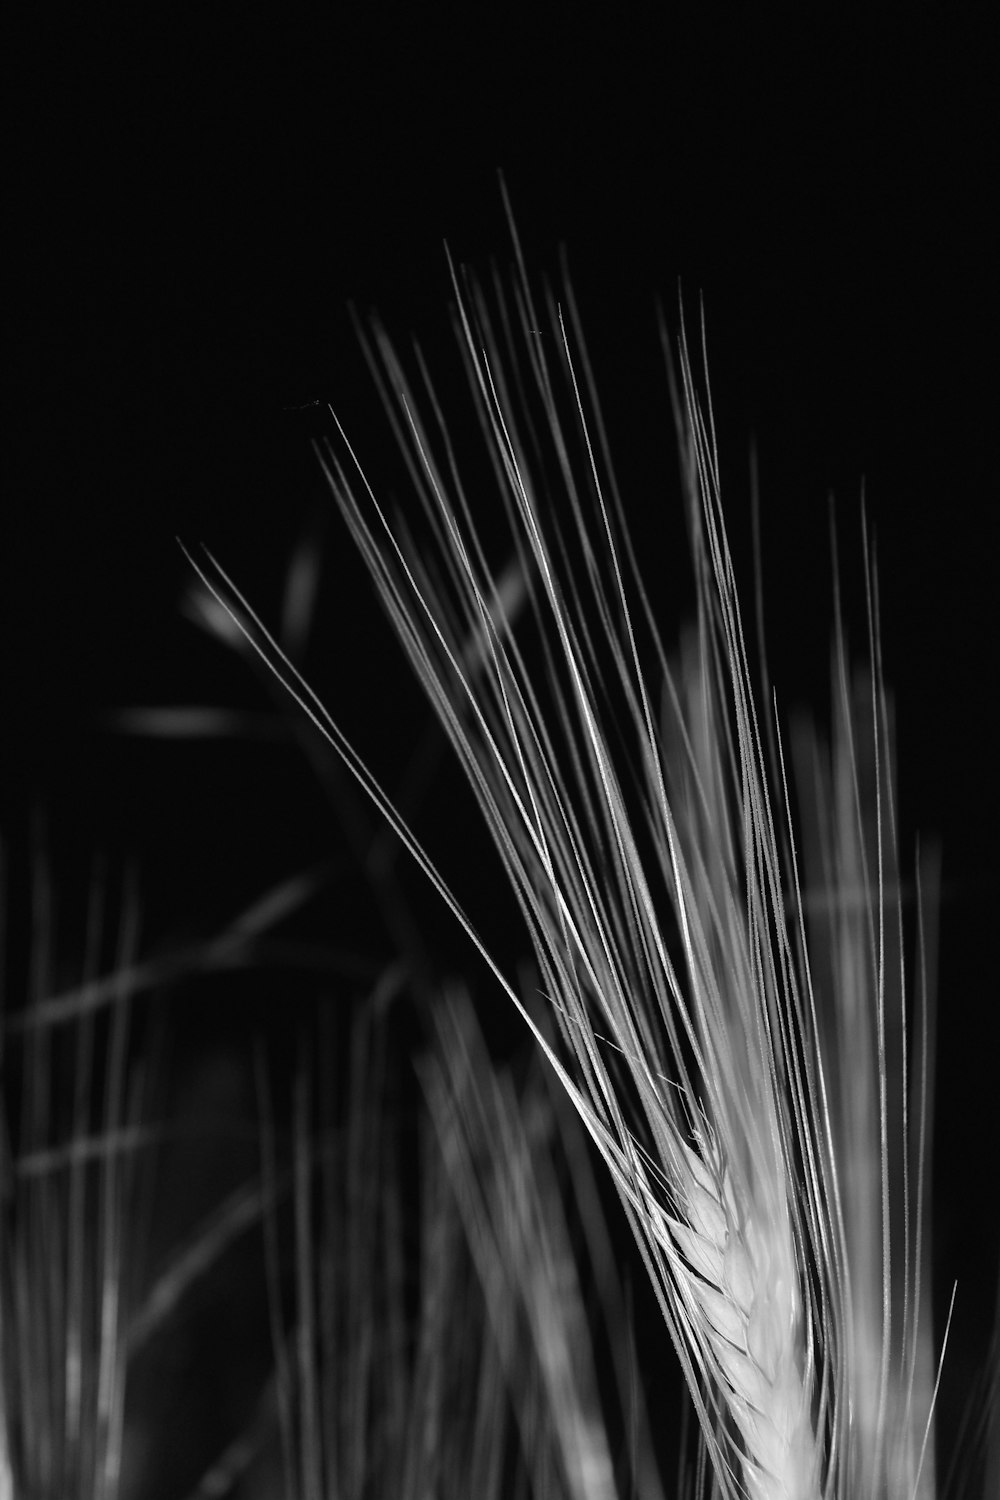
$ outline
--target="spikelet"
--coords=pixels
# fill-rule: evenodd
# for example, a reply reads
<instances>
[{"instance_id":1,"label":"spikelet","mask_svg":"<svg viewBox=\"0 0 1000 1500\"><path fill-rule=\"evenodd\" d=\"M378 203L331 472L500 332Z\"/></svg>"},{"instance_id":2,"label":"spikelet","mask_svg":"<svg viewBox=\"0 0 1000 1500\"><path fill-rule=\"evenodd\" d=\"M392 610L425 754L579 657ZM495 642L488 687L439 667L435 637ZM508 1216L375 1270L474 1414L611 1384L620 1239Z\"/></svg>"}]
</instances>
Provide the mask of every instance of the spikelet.
<instances>
[{"instance_id":1,"label":"spikelet","mask_svg":"<svg viewBox=\"0 0 1000 1500\"><path fill-rule=\"evenodd\" d=\"M519 257L513 291L453 275L461 346L492 489L468 491L453 436L418 351L419 392L381 329L365 345L405 458L424 527L418 542L388 520L340 424L319 453L332 491L387 611L465 771L521 909L560 1035L552 1046L503 975L494 972L535 1033L612 1173L697 1409L718 1495L770 1500L867 1495L897 1500L933 1493L932 1367L922 1231L926 1218L924 1122L930 1093L925 1028L913 1110L909 1110L907 1008L888 707L881 681L874 582L870 582L868 713L859 721L838 633L833 752L807 748L819 810L811 816L810 859L819 884L803 886L781 741L758 714L723 516L713 416L682 334L674 406L697 589L697 622L671 662L632 549L572 295L537 306ZM330 717L224 574L202 576L389 818L477 944L473 924ZM492 561L483 528L504 514L515 563L504 576ZM516 622L505 577L525 596L525 619ZM868 1053L860 1071L847 1062L860 1037ZM915 1010L928 1014L923 983Z\"/></svg>"}]
</instances>

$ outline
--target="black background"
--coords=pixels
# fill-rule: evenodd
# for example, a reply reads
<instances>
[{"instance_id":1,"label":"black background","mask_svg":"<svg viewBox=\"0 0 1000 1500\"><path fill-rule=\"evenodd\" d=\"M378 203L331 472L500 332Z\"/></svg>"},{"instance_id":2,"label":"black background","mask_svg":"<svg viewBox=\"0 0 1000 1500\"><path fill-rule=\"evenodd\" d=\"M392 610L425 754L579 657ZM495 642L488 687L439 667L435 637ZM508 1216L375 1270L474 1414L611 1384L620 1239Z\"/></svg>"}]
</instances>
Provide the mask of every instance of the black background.
<instances>
[{"instance_id":1,"label":"black background","mask_svg":"<svg viewBox=\"0 0 1000 1500\"><path fill-rule=\"evenodd\" d=\"M124 738L107 730L106 713L133 704L204 702L267 707L267 691L177 612L190 573L174 539L207 543L265 615L277 615L284 564L305 526L324 536L325 588L307 661L310 678L391 782L423 713L319 483L309 449L318 400L330 400L361 444L385 441L345 308L374 308L402 338L414 329L447 362L449 286L442 244L479 269L508 252L496 170L503 168L531 266L554 273L565 245L626 485L649 495L634 504L668 623L690 602L675 522L655 516L657 464L671 473L671 429L654 322L657 297L673 321L679 282L690 308L703 296L734 546L749 590L747 475L751 443L759 455L771 666L781 702L826 704L830 603L828 497L836 495L848 612L862 640L858 504L863 482L879 556L886 672L897 693L903 838L937 837L943 848L937 1251L939 1301L959 1278L949 1420L984 1337L995 1279L996 1209L978 1210L997 1174L991 933L997 898L995 423L994 97L986 38L953 11L790 7L646 13L444 6L291 12L214 6L193 19L137 6L121 17L41 21L17 57L10 127L14 172L7 208L7 387L3 515L1 828L15 859L27 849L31 808L45 808L53 866L73 891L95 846L139 862L149 942L209 934L271 881L316 860L349 860L341 824L303 763L286 746L178 744ZM356 883L336 886L336 913L366 954L385 943ZM420 909L428 947L462 960L448 923L428 900ZM496 885L485 853L468 895L487 928Z\"/></svg>"}]
</instances>

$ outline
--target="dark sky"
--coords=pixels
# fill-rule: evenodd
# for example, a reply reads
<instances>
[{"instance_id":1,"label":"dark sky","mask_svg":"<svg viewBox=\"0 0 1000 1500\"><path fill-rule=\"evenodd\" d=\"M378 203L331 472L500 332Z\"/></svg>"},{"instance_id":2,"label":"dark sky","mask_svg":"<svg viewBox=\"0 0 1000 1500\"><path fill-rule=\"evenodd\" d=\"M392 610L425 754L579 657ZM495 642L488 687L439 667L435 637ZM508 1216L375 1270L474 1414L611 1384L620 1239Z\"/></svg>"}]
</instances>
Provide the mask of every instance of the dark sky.
<instances>
[{"instance_id":1,"label":"dark sky","mask_svg":"<svg viewBox=\"0 0 1000 1500\"><path fill-rule=\"evenodd\" d=\"M994 299L989 212L994 114L981 39L952 21L835 18L765 7L767 19L635 22L615 29L575 8L540 8L536 18L466 9L331 11L324 21L262 20L234 6L182 27L167 14L37 34L17 65L7 324L14 324L9 388L6 625L15 733L33 746L17 773L43 786L81 729L86 706L154 692L171 655L187 651L172 607L185 570L172 538L210 542L248 585L264 575L315 497L300 421L286 408L323 396L359 423L373 407L359 370L345 306L377 307L399 336L443 328L449 292L442 244L481 269L508 249L495 173L504 169L531 264L551 274L565 244L587 329L609 367L605 382L655 427L662 421L654 301L705 297L712 373L730 461L734 512L744 502L746 453L755 438L773 547L824 546L816 521L832 489L851 515L864 479L882 556L891 672L911 702L919 757L939 762L937 780L977 787L991 618L992 498L985 472ZM776 588L796 619L802 571L814 595L816 554ZM920 796L934 826L944 821L933 783ZM193 655L168 690L187 695Z\"/></svg>"},{"instance_id":2,"label":"dark sky","mask_svg":"<svg viewBox=\"0 0 1000 1500\"><path fill-rule=\"evenodd\" d=\"M443 247L483 270L508 244L496 173L503 169L532 266L555 274L562 245L634 476L668 457L669 420L656 340L655 301L704 300L734 534L746 533L747 456L754 441L760 466L769 622L788 700L824 701L829 626L828 495L836 494L848 573L855 558L862 481L880 558L887 676L898 690L904 832L941 837L944 849L941 1025L944 1080L959 1087L967 1129L987 1128L980 1043L998 991L984 935L996 906L997 484L986 463L994 445L996 317L994 232L996 104L986 36L940 8L747 7L611 21L611 8L564 4L524 17L504 6L329 7L322 20L229 6L200 7L197 22L134 5L127 20L41 21L16 58L10 133L15 167L6 213L8 393L3 514L3 757L0 827L22 849L29 806L47 807L55 853L70 867L96 844L140 862L153 934L207 931L272 878L328 855L339 826L286 748L153 745L108 734L101 715L132 703L268 704L258 683L178 615L188 570L174 539L208 543L253 599L275 612L288 553L307 525L324 534L327 590L308 663L327 699L343 690L347 723L364 741L357 664L372 662L383 715L418 711L333 515L325 510L308 446L315 417L293 408L326 398L373 443L380 427L345 309L376 307L401 338L413 328L442 350L449 290ZM664 596L686 586L671 557L662 562ZM952 1247L968 1255L972 1229Z\"/></svg>"}]
</instances>

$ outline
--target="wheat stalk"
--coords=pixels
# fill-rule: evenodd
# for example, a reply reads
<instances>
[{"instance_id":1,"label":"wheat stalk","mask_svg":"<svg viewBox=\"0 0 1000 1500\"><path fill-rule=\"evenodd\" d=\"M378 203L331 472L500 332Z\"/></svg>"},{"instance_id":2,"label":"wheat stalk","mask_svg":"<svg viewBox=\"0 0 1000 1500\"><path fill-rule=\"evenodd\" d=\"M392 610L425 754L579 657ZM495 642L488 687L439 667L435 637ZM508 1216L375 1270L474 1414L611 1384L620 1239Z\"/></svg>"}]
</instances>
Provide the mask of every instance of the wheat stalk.
<instances>
[{"instance_id":1,"label":"wheat stalk","mask_svg":"<svg viewBox=\"0 0 1000 1500\"><path fill-rule=\"evenodd\" d=\"M348 1082L343 1099L332 1085L334 1034L297 1068L293 1126L294 1316L288 1336L280 1322L282 1267L277 1213L266 1215L277 1360L276 1392L284 1456L283 1493L291 1500L390 1495L403 1497L532 1495L560 1500L611 1500L619 1493L580 1280L581 1260L567 1227L552 1100L537 1072L519 1087L489 1056L467 995L456 990L433 1005L431 1036L419 1059L424 1105L403 1104L395 1042L401 970L389 971L350 1023ZM629 1468L643 1471L645 1495L662 1496L641 1410ZM276 1133L268 1115L263 1135L270 1203L277 1204ZM315 1134L317 1097L324 1120Z\"/></svg>"},{"instance_id":2,"label":"wheat stalk","mask_svg":"<svg viewBox=\"0 0 1000 1500\"><path fill-rule=\"evenodd\" d=\"M522 911L561 1036L552 1046L497 968L493 970L532 1028L612 1172L692 1393L719 1494L770 1500L867 1494L898 1500L933 1493L933 1383L923 1231L927 1216L924 1128L929 1099L926 1030L911 1111L906 1024L912 998L903 960L888 701L881 682L874 566L868 566L870 658L863 723L847 681L843 632L838 623L833 759L813 745L813 785L837 796L833 816L812 818L821 884L804 895L781 738L758 714L720 500L719 462L710 401L700 392L688 341L682 332L674 407L697 588L697 625L671 663L632 550L574 302L535 301L521 262L513 293L453 275L458 325L475 418L503 510L541 666L523 642L482 535L483 500L467 492L452 436L418 350L420 396L380 328L364 343L409 468L426 527L419 545L388 521L343 430L319 451L331 488L389 615L463 765ZM198 571L380 806L478 944L472 923L332 719L224 574ZM851 1091L846 1051L861 1024L869 1052ZM914 1010L927 1017L927 982L921 977Z\"/></svg>"},{"instance_id":3,"label":"wheat stalk","mask_svg":"<svg viewBox=\"0 0 1000 1500\"><path fill-rule=\"evenodd\" d=\"M136 940L135 894L126 896L114 939L118 952L103 1018L94 1014L93 991L101 982L99 964L108 939L107 891L103 872L95 873L89 894L82 982L62 997L75 1019L69 1027L53 1028L45 1015L60 952L53 886L46 861L39 855L33 870L26 1002L0 1015L0 1129L4 1154L3 1217L0 1226L0 1497L80 1495L81 1500L115 1500L123 1469L127 1333L137 1269L130 1216L136 1208L136 1154L149 1142L141 1120L139 1079L129 1062L130 972ZM20 1098L13 1146L8 1146L8 1111ZM0 973L8 969L8 954L2 953Z\"/></svg>"},{"instance_id":4,"label":"wheat stalk","mask_svg":"<svg viewBox=\"0 0 1000 1500\"><path fill-rule=\"evenodd\" d=\"M137 998L164 990L183 976L247 966L271 927L303 898L301 882L285 883L259 899L212 941L147 956L139 950L139 903L133 881L126 881L120 907L112 900L105 862L96 860L87 896L82 955L71 941L43 840L37 838L26 876L15 867L8 891L6 860L0 859L0 920L0 1003L0 1500L119 1500L148 1493L156 1457L164 1451L147 1417L127 1404L136 1364L238 1237L258 1227L268 1203L259 1181L242 1185L164 1257L146 1280L151 1166L166 1129L152 1114L160 1058L148 1017L136 1018ZM239 1441L212 1472L236 1474L253 1456L253 1446Z\"/></svg>"}]
</instances>

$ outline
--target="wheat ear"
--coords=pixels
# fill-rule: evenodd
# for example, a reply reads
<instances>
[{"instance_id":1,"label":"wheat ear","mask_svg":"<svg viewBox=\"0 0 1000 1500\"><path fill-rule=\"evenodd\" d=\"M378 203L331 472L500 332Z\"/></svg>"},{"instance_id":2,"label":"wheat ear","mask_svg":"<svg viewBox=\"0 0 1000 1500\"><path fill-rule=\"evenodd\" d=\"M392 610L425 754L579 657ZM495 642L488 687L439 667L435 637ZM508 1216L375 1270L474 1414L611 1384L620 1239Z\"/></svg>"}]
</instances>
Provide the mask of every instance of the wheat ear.
<instances>
[{"instance_id":1,"label":"wheat ear","mask_svg":"<svg viewBox=\"0 0 1000 1500\"><path fill-rule=\"evenodd\" d=\"M906 1100L906 1039L886 1017L906 1012L905 971L891 973L888 937L901 926L899 887L886 877L895 838L891 762L872 593L869 733L859 749L842 683L835 683L848 720L833 762L845 792L843 818L821 832L829 910L858 909L860 922L831 924L859 978L851 997L869 1021L874 1060L862 1089L875 1117L861 1143L874 1169L863 1191L847 1193L850 1099L830 1086L835 1050L852 1025L836 965L817 985L781 741L758 716L720 499L719 462L710 400L699 388L687 340L682 336L674 407L697 587L698 620L674 662L667 656L631 545L573 299L536 304L522 265L512 294L453 274L458 327L474 409L514 552L513 574L527 599L527 631L515 625L481 530L485 501L467 491L451 431L418 350L419 397L387 337L378 328L365 343L427 524L418 545L387 519L343 430L319 451L331 488L393 623L466 772L521 909L561 1034L556 1047L535 1032L612 1173L693 1395L719 1495L795 1500L863 1493L908 1500L928 1485L931 1409L920 1235L925 1085L913 1115L889 1095L898 1070ZM328 714L223 574L214 591L383 810L478 944L472 923ZM858 1395L875 1401L874 1422L858 1414ZM518 995L493 966L510 997L533 1025ZM869 787L858 769L870 760L876 771Z\"/></svg>"}]
</instances>

